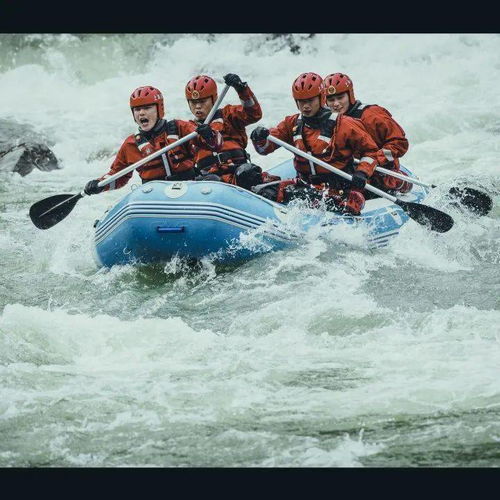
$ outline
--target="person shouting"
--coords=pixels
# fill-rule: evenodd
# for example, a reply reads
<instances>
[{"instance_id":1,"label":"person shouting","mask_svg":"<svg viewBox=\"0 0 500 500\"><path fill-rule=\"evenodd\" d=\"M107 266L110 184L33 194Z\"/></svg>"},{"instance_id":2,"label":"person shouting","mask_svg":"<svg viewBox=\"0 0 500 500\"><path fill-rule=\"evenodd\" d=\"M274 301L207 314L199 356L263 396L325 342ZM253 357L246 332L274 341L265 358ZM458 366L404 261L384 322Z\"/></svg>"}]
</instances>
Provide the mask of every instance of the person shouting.
<instances>
[{"instance_id":1,"label":"person shouting","mask_svg":"<svg viewBox=\"0 0 500 500\"><path fill-rule=\"evenodd\" d=\"M138 132L127 137L121 146L108 172L100 178L88 181L83 191L88 195L97 194L103 191L121 188L131 179L133 172L129 172L111 183L103 187L98 186L99 182L148 156L196 130L200 135L153 159L137 169L143 183L155 180L187 180L194 179L195 175L193 149L202 147L208 150L217 147L217 143L223 141L219 133L212 130L207 126L197 126L187 121L173 119L168 122L165 118L165 103L162 93L157 88L150 86L142 86L135 89L130 96L129 103L133 118L139 128Z\"/></svg>"}]
</instances>

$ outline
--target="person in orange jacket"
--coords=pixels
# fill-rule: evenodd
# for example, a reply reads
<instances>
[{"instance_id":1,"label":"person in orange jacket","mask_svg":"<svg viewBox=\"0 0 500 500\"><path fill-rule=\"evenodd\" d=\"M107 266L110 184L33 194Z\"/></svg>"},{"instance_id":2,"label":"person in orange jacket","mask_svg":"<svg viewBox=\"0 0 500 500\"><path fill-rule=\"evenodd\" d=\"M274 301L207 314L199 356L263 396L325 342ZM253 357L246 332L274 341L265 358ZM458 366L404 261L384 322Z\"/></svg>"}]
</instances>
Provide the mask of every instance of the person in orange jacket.
<instances>
[{"instance_id":1,"label":"person in orange jacket","mask_svg":"<svg viewBox=\"0 0 500 500\"><path fill-rule=\"evenodd\" d=\"M222 141L220 134L214 131L207 125L196 126L190 122L174 119L169 121L165 121L165 107L163 95L157 88L150 86L142 86L134 90L130 97L129 103L134 120L139 127L138 133L128 136L121 146L108 172L100 178L89 181L83 191L88 195L97 194L103 191L121 188L131 179L133 172L128 173L103 187L98 187L99 182L133 164L194 131L200 133L195 138L167 152L145 164L137 169L143 183L154 180L187 180L195 178L193 149L202 147L208 149L217 147L217 143Z\"/></svg>"},{"instance_id":2,"label":"person in orange jacket","mask_svg":"<svg viewBox=\"0 0 500 500\"><path fill-rule=\"evenodd\" d=\"M334 113L340 113L362 121L366 129L377 143L378 149L376 156L377 162L383 168L393 170L398 173L405 174L399 167L399 159L407 152L409 145L403 129L394 119L388 110L376 104L364 104L355 98L352 80L346 74L335 73L327 76L324 80L326 103ZM396 191L405 193L411 190L413 184L375 171L372 182L375 186L385 190Z\"/></svg>"},{"instance_id":3,"label":"person in orange jacket","mask_svg":"<svg viewBox=\"0 0 500 500\"><path fill-rule=\"evenodd\" d=\"M249 154L245 150L248 143L248 138L245 130L247 126L260 120L262 116L261 106L247 83L242 81L238 75L230 73L224 76L224 82L235 89L241 101L241 105L227 105L217 111L211 121L211 127L222 134L223 142L218 147L217 151L203 147L199 148L195 155L196 167L199 173L195 180L215 180L237 185L247 189L257 184L280 178L276 176L270 176L262 171L261 167L251 163ZM210 111L217 98L218 89L214 79L206 75L198 75L189 80L185 88L185 95L194 118L191 122L196 126L203 122Z\"/></svg>"},{"instance_id":4,"label":"person in orange jacket","mask_svg":"<svg viewBox=\"0 0 500 500\"><path fill-rule=\"evenodd\" d=\"M337 168L342 169L353 176L350 182L326 169L297 155L294 156L294 166L297 173L297 177L263 189L260 194L280 202L286 202L293 198L317 194L321 194L332 208L337 209L341 208L355 215L360 213L365 204L364 187L371 177L377 164L376 155L378 147L361 122L352 118L334 113L324 106L323 78L314 72L300 74L292 84L292 91L299 113L288 116L275 127L268 129L260 126L253 130L251 138L257 152L266 155L280 147L266 138L270 134L316 157ZM356 153L360 154L361 161L355 166L353 159Z\"/></svg>"}]
</instances>

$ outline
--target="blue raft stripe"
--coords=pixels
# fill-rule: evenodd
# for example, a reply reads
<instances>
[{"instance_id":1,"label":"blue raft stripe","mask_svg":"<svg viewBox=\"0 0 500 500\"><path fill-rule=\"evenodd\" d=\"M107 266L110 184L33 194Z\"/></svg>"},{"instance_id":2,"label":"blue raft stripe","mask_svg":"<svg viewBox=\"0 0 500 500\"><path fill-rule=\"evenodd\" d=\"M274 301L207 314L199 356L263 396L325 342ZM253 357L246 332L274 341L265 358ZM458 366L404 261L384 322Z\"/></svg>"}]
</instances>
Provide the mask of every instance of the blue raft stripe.
<instances>
[{"instance_id":1,"label":"blue raft stripe","mask_svg":"<svg viewBox=\"0 0 500 500\"><path fill-rule=\"evenodd\" d=\"M161 202L163 201L143 202L133 202L125 205L101 226L97 228L97 232L102 229L104 229L106 225L111 224L115 218L120 216L121 212L128 210L130 207L134 207L147 209L154 208L167 208L171 207L176 209L195 210L211 209L214 210L216 209L228 213L236 215L234 216L242 217L260 224L264 223L268 219L257 216L219 204L202 202L192 202L188 203L184 202Z\"/></svg>"},{"instance_id":2,"label":"blue raft stripe","mask_svg":"<svg viewBox=\"0 0 500 500\"><path fill-rule=\"evenodd\" d=\"M133 202L128 204L127 206L134 206L146 208L157 207L170 207L180 209L206 209L206 208L222 210L238 216L243 216L249 219L252 219L256 222L265 222L266 218L246 212L223 205L219 203L210 203L198 201L186 202L164 202L160 201L148 202L143 201L139 202Z\"/></svg>"},{"instance_id":3,"label":"blue raft stripe","mask_svg":"<svg viewBox=\"0 0 500 500\"><path fill-rule=\"evenodd\" d=\"M96 236L99 236L101 232L106 231L108 226L113 225L115 221L121 218L125 214L132 210L141 210L145 213L150 213L155 212L160 214L163 213L176 213L181 216L188 213L188 210L195 213L207 211L221 214L228 217L232 217L237 220L244 220L251 224L261 225L268 219L249 217L244 213L234 213L221 207L213 205L186 205L180 208L174 204L145 205L137 203L126 205L105 223L96 229Z\"/></svg>"},{"instance_id":4,"label":"blue raft stripe","mask_svg":"<svg viewBox=\"0 0 500 500\"><path fill-rule=\"evenodd\" d=\"M137 211L131 209L126 212L123 212L120 218L115 220L112 226L108 225L105 231L95 235L95 240L96 244L100 243L123 223L127 220L134 218L151 218L178 219L180 215L184 218L195 219L207 219L222 222L238 227L246 229L254 229L259 228L263 224L257 224L232 217L225 216L220 214L216 211L208 212L209 211L191 213L184 211L180 213L173 211L164 210L160 212L158 210L150 212ZM295 238L288 235L275 226L275 221L273 221L273 228L269 229L265 228L264 233L282 241L289 241Z\"/></svg>"},{"instance_id":5,"label":"blue raft stripe","mask_svg":"<svg viewBox=\"0 0 500 500\"><path fill-rule=\"evenodd\" d=\"M253 228L259 227L260 225L237 218L232 218L214 211L179 212L172 210L155 210L147 211L129 208L130 209L122 213L119 218L115 219L114 223L106 228L106 230L98 234L96 232L96 238L100 239L104 235L115 229L117 225L121 224L123 220L131 217L131 216L151 218L155 217L164 218L177 218L181 216L184 218L202 218L205 216L213 218L217 218L223 221L231 221L238 222L240 226L244 227Z\"/></svg>"},{"instance_id":6,"label":"blue raft stripe","mask_svg":"<svg viewBox=\"0 0 500 500\"><path fill-rule=\"evenodd\" d=\"M218 207L195 207L189 212L185 209L179 211L174 208L164 207L166 206L155 207L149 206L144 208L139 205L133 204L135 205L128 205L125 207L111 219L96 230L95 237L100 237L102 233L107 232L108 228L114 225L116 221L120 219L132 211L139 213L164 215L165 214L175 214L181 216L189 215L193 213L198 214L210 213L211 214L218 214L227 219L232 219L237 221L241 221L254 227L257 227L270 221L275 226L277 226L277 221L273 219L261 219L256 221L251 218L238 214L234 215Z\"/></svg>"},{"instance_id":7,"label":"blue raft stripe","mask_svg":"<svg viewBox=\"0 0 500 500\"><path fill-rule=\"evenodd\" d=\"M395 236L399 234L399 230L397 230L390 233L383 233L382 235L369 238L369 242L375 242L378 240L380 240Z\"/></svg>"},{"instance_id":8,"label":"blue raft stripe","mask_svg":"<svg viewBox=\"0 0 500 500\"><path fill-rule=\"evenodd\" d=\"M373 249L378 248L386 247L393 238L399 234L399 227L397 230L392 232L384 233L378 236L370 237L368 241L369 246Z\"/></svg>"},{"instance_id":9,"label":"blue raft stripe","mask_svg":"<svg viewBox=\"0 0 500 500\"><path fill-rule=\"evenodd\" d=\"M95 240L95 244L97 245L101 243L119 226L123 223L131 219L138 218L156 218L157 215L132 214L125 217L121 220L108 232L100 238ZM287 235L280 235L275 232L264 230L264 234L278 240L289 242L295 238ZM189 215L185 218L196 219L213 220L221 222L221 218L212 216ZM230 221L224 220L222 222L241 228L246 229L255 229L255 227L242 225L242 224ZM171 217L167 216L166 219L171 218L177 219L177 216Z\"/></svg>"},{"instance_id":10,"label":"blue raft stripe","mask_svg":"<svg viewBox=\"0 0 500 500\"><path fill-rule=\"evenodd\" d=\"M125 209L120 211L120 213L117 217L113 217L112 221L96 231L95 237L99 238L106 233L125 217L131 214L144 214L147 216L152 216L156 215L160 217L167 215L181 217L188 217L191 215L203 215L207 214L212 215L218 215L223 220L234 220L248 227L257 227L261 225L265 222L255 222L244 217L240 216L236 216L226 213L219 209L204 209L196 207L194 210L183 210L169 209L164 207L156 208L151 208L141 209L141 207L132 206L128 205Z\"/></svg>"}]
</instances>

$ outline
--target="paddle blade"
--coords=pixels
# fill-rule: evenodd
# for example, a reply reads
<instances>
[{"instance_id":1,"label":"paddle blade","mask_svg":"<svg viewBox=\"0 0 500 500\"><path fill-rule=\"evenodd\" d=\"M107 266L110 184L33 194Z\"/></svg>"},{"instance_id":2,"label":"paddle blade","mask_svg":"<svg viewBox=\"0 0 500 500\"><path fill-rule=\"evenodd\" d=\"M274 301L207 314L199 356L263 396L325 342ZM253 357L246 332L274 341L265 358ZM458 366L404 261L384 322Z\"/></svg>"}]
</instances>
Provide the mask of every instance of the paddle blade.
<instances>
[{"instance_id":1,"label":"paddle blade","mask_svg":"<svg viewBox=\"0 0 500 500\"><path fill-rule=\"evenodd\" d=\"M449 195L457 201L461 205L470 211L480 216L486 215L491 211L493 204L491 197L481 191L467 187L462 188L452 187L449 191Z\"/></svg>"},{"instance_id":2,"label":"paddle blade","mask_svg":"<svg viewBox=\"0 0 500 500\"><path fill-rule=\"evenodd\" d=\"M454 223L453 217L441 211L429 206L421 204L409 202L405 202L401 200L397 200L395 203L401 207L409 216L418 223L427 227L432 230L442 233L446 232L451 229Z\"/></svg>"},{"instance_id":3,"label":"paddle blade","mask_svg":"<svg viewBox=\"0 0 500 500\"><path fill-rule=\"evenodd\" d=\"M66 217L71 212L78 201L82 196L81 192L78 194L62 194L49 197L39 201L32 205L29 212L30 217L34 225L40 229L47 229L55 225Z\"/></svg>"}]
</instances>

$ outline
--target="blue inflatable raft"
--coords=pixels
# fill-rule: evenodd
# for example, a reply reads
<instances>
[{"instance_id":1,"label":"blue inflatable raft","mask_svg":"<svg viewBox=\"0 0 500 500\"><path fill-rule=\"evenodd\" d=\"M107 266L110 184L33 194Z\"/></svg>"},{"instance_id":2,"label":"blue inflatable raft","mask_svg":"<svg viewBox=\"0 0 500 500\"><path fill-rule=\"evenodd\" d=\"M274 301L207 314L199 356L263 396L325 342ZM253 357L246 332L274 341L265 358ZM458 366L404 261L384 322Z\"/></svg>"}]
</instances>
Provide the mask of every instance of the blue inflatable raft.
<instances>
[{"instance_id":1,"label":"blue inflatable raft","mask_svg":"<svg viewBox=\"0 0 500 500\"><path fill-rule=\"evenodd\" d=\"M207 257L222 263L246 260L268 251L279 250L299 244L304 233L314 226L328 226L328 230L335 230L341 225L361 225L365 228L369 247L374 248L387 245L389 240L398 234L401 227L410 218L399 206L386 199L379 198L368 200L360 216L356 217L319 210L306 209L302 210L279 204L236 186L219 182L171 181L152 181L134 189L105 213L102 219L95 223L95 258L98 265L107 267L126 264L164 262L175 256L197 260ZM293 161L289 160L269 170L283 179L294 177ZM427 189L414 185L412 191L399 197L403 200L419 203L427 196ZM400 167L411 175L408 169Z\"/></svg>"}]
</instances>

